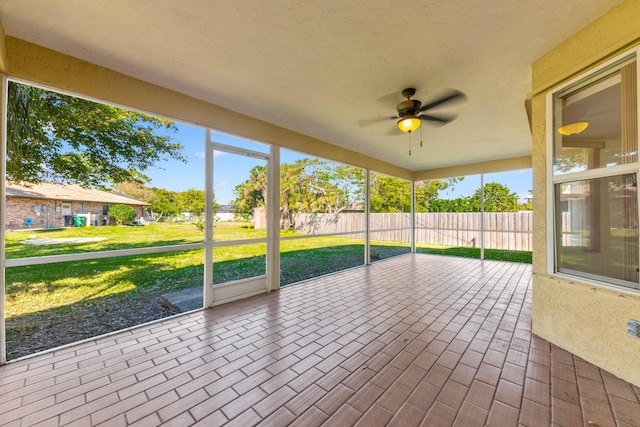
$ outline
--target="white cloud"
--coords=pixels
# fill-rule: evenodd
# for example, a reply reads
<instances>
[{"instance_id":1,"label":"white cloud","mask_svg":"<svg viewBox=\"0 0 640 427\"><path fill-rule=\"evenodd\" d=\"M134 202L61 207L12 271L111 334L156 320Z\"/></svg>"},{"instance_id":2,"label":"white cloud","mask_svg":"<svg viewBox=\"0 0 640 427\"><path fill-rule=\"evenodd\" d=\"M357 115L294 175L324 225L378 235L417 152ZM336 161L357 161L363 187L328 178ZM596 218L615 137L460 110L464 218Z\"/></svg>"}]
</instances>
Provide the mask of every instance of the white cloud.
<instances>
[{"instance_id":1,"label":"white cloud","mask_svg":"<svg viewBox=\"0 0 640 427\"><path fill-rule=\"evenodd\" d=\"M194 158L205 158L205 154L207 154L203 151L195 151L193 155ZM219 151L214 151L214 158L217 157L221 156L227 153Z\"/></svg>"}]
</instances>

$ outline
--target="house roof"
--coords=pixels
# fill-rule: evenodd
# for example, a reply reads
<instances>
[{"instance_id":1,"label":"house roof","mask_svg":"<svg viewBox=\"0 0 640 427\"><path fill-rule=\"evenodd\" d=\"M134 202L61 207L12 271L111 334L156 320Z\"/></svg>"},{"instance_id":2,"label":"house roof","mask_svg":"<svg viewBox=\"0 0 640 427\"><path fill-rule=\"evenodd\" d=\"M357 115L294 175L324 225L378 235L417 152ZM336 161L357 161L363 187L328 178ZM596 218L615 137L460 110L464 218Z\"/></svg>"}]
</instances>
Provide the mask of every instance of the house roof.
<instances>
[{"instance_id":1,"label":"house roof","mask_svg":"<svg viewBox=\"0 0 640 427\"><path fill-rule=\"evenodd\" d=\"M140 206L148 206L149 204L126 196L105 191L82 187L76 184L67 184L45 183L22 185L7 183L6 188L6 193L7 197L53 200L62 201L96 202L107 204L122 204Z\"/></svg>"},{"instance_id":2,"label":"house roof","mask_svg":"<svg viewBox=\"0 0 640 427\"><path fill-rule=\"evenodd\" d=\"M231 0L204 1L194 0L112 0L105 2L69 0L1 0L0 19L6 34L211 103L242 114L414 171L531 155L531 136L523 101L531 89L531 64L621 1L617 0L515 0L511 1L441 0L400 1L374 0L272 1L267 3ZM403 88L416 87L416 100L430 101L448 87L467 93L467 101L440 110L443 115L458 114L456 121L441 127L427 124L410 136L399 131L393 119Z\"/></svg>"},{"instance_id":3,"label":"house roof","mask_svg":"<svg viewBox=\"0 0 640 427\"><path fill-rule=\"evenodd\" d=\"M232 205L224 204L218 206L217 211L219 213L233 213L239 208L235 205Z\"/></svg>"}]
</instances>

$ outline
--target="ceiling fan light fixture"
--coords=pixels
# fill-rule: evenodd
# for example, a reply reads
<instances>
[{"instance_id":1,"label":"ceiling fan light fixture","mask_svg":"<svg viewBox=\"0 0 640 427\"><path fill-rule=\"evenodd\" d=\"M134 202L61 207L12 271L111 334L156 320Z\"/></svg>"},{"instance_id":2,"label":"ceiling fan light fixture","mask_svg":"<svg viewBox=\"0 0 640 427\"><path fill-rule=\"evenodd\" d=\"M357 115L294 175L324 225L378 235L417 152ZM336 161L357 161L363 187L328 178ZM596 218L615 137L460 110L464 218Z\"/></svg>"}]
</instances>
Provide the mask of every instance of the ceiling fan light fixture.
<instances>
[{"instance_id":1,"label":"ceiling fan light fixture","mask_svg":"<svg viewBox=\"0 0 640 427\"><path fill-rule=\"evenodd\" d=\"M405 117L400 119L397 123L399 129L404 132L409 133L413 132L420 127L421 123L421 119L417 117Z\"/></svg>"},{"instance_id":2,"label":"ceiling fan light fixture","mask_svg":"<svg viewBox=\"0 0 640 427\"><path fill-rule=\"evenodd\" d=\"M563 135L568 136L575 135L579 134L585 130L586 130L589 125L589 122L584 121L582 122L578 122L570 123L558 128L558 132Z\"/></svg>"}]
</instances>

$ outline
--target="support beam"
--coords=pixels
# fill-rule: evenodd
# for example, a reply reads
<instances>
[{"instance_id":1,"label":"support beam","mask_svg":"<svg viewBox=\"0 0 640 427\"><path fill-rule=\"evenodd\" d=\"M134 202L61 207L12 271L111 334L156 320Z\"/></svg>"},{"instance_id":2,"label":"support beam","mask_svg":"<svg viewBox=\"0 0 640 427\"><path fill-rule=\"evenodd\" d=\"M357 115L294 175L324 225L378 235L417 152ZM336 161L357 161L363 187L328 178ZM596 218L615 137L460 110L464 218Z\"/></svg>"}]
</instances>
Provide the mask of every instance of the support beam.
<instances>
[{"instance_id":1,"label":"support beam","mask_svg":"<svg viewBox=\"0 0 640 427\"><path fill-rule=\"evenodd\" d=\"M370 169L365 169L365 225L364 248L364 265L370 265Z\"/></svg>"},{"instance_id":2,"label":"support beam","mask_svg":"<svg viewBox=\"0 0 640 427\"><path fill-rule=\"evenodd\" d=\"M481 174L480 177L481 182L480 183L480 214L481 212L480 225L480 259L484 261L484 256L485 242L484 238L485 234L484 219L484 203L485 199L484 192L484 174Z\"/></svg>"},{"instance_id":3,"label":"support beam","mask_svg":"<svg viewBox=\"0 0 640 427\"><path fill-rule=\"evenodd\" d=\"M415 225L416 215L416 192L415 181L411 181L411 235L410 239L411 245L411 253L416 253L416 229Z\"/></svg>"},{"instance_id":4,"label":"support beam","mask_svg":"<svg viewBox=\"0 0 640 427\"><path fill-rule=\"evenodd\" d=\"M213 183L214 173L214 150L211 139L211 130L205 131L205 139L204 143L205 149L205 221L204 236L205 240L204 259L204 284L203 295L204 307L210 307L214 305L213 296L213 239L214 211L213 213L214 193Z\"/></svg>"},{"instance_id":5,"label":"support beam","mask_svg":"<svg viewBox=\"0 0 640 427\"><path fill-rule=\"evenodd\" d=\"M0 74L7 74L7 55L6 40L6 36L4 30L0 22Z\"/></svg>"},{"instance_id":6,"label":"support beam","mask_svg":"<svg viewBox=\"0 0 640 427\"><path fill-rule=\"evenodd\" d=\"M0 365L6 364L6 340L5 317L5 297L6 293L5 272L5 237L6 209L4 209L4 202L6 199L6 153L7 123L5 116L7 106L8 90L7 92L8 85L6 77L2 79L0 89L1 100L0 107L0 199L2 202L0 204L3 208L0 209L0 242Z\"/></svg>"},{"instance_id":7,"label":"support beam","mask_svg":"<svg viewBox=\"0 0 640 427\"><path fill-rule=\"evenodd\" d=\"M512 170L529 169L532 167L532 156L526 156L503 159L468 164L420 171L415 172L413 179L416 181L448 178L460 176L476 175L482 173L492 173Z\"/></svg>"},{"instance_id":8,"label":"support beam","mask_svg":"<svg viewBox=\"0 0 640 427\"><path fill-rule=\"evenodd\" d=\"M280 147L271 145L270 150L270 155L267 166L267 201L266 205L267 225L267 257L266 261L267 273L267 281L266 285L267 291L276 290L280 288L280 186Z\"/></svg>"}]
</instances>

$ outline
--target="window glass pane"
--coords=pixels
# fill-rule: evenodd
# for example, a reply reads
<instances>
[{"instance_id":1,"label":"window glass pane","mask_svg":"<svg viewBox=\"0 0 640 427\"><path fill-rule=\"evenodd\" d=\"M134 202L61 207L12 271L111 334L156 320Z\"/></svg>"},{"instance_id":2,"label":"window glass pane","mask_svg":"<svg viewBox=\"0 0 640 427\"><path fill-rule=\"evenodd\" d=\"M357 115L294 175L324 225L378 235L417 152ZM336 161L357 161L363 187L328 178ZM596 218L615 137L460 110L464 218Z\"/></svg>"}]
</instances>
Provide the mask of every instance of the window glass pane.
<instances>
[{"instance_id":1,"label":"window glass pane","mask_svg":"<svg viewBox=\"0 0 640 427\"><path fill-rule=\"evenodd\" d=\"M213 281L214 285L266 275L266 248L267 222L266 213L267 191L267 159L252 157L248 154L237 154L218 147L213 152L213 164L214 217L213 238L215 243L226 242L227 245L215 247L213 251ZM268 153L270 146L226 135L211 132L211 141L228 145L230 150L238 148ZM231 241L248 241L237 245Z\"/></svg>"},{"instance_id":2,"label":"window glass pane","mask_svg":"<svg viewBox=\"0 0 640 427\"><path fill-rule=\"evenodd\" d=\"M523 170L484 174L484 220L480 211L481 191L481 175L474 175L438 180L422 181L416 182L416 251L420 253L432 253L477 258L481 258L481 245L484 244L484 258L531 263L532 218L531 205L531 169ZM481 233L483 227L485 231L483 240Z\"/></svg>"},{"instance_id":3,"label":"window glass pane","mask_svg":"<svg viewBox=\"0 0 640 427\"><path fill-rule=\"evenodd\" d=\"M558 271L593 278L638 289L638 235L637 182L634 174L576 181L555 185L557 213L556 239Z\"/></svg>"},{"instance_id":4,"label":"window glass pane","mask_svg":"<svg viewBox=\"0 0 640 427\"><path fill-rule=\"evenodd\" d=\"M493 259L511 260L530 263L532 258L533 213L532 208L532 169L484 174L484 216L483 221L484 229L485 259Z\"/></svg>"},{"instance_id":5,"label":"window glass pane","mask_svg":"<svg viewBox=\"0 0 640 427\"><path fill-rule=\"evenodd\" d=\"M6 169L7 193L1 205L6 215L5 228L6 259L22 265L6 268L5 318L7 326L7 346L9 359L157 319L177 312L160 304L162 296L189 287L203 288L203 251L175 251L175 245L192 244L203 246L202 215L204 208L204 130L170 120L21 83L8 82ZM84 253L88 259L99 252L165 246L168 252L31 265L37 258L56 255L64 261L66 255ZM202 298L196 299L191 309L202 307Z\"/></svg>"},{"instance_id":6,"label":"window glass pane","mask_svg":"<svg viewBox=\"0 0 640 427\"><path fill-rule=\"evenodd\" d=\"M265 207L267 191L267 161L227 152L214 151L214 233L214 241L223 241L258 238L266 238L266 211Z\"/></svg>"},{"instance_id":7,"label":"window glass pane","mask_svg":"<svg viewBox=\"0 0 640 427\"><path fill-rule=\"evenodd\" d=\"M636 82L636 63L632 62L617 67L602 78L582 85L576 90L562 92L556 95L554 101L554 138L553 171L555 175L609 167L637 161Z\"/></svg>"},{"instance_id":8,"label":"window glass pane","mask_svg":"<svg viewBox=\"0 0 640 427\"><path fill-rule=\"evenodd\" d=\"M214 248L213 255L213 264L214 285L259 276L266 274L266 243L260 243L256 244L248 244L228 246Z\"/></svg>"},{"instance_id":9,"label":"window glass pane","mask_svg":"<svg viewBox=\"0 0 640 427\"><path fill-rule=\"evenodd\" d=\"M363 265L364 241L364 233L354 233L347 235L313 237L301 239L283 240L281 244L281 286L287 285L349 268ZM354 218L344 218L348 221Z\"/></svg>"},{"instance_id":10,"label":"window glass pane","mask_svg":"<svg viewBox=\"0 0 640 427\"><path fill-rule=\"evenodd\" d=\"M416 182L416 251L420 253L431 253L480 257L480 230L479 197L480 175L469 176ZM477 248L472 253L461 248Z\"/></svg>"},{"instance_id":11,"label":"window glass pane","mask_svg":"<svg viewBox=\"0 0 640 427\"><path fill-rule=\"evenodd\" d=\"M248 140L230 135L215 132L211 132L211 141L217 143L228 145L234 147L241 148L267 154L269 153L270 145Z\"/></svg>"},{"instance_id":12,"label":"window glass pane","mask_svg":"<svg viewBox=\"0 0 640 427\"><path fill-rule=\"evenodd\" d=\"M362 169L287 150L282 150L280 171L281 191L280 195L281 217L281 285L286 285L363 264L365 219L364 214L364 173Z\"/></svg>"},{"instance_id":13,"label":"window glass pane","mask_svg":"<svg viewBox=\"0 0 640 427\"><path fill-rule=\"evenodd\" d=\"M10 81L7 114L7 190L4 202L7 258L33 257L156 246L165 246L203 242L203 233L196 226L204 207L204 130L173 121L19 83Z\"/></svg>"},{"instance_id":14,"label":"window glass pane","mask_svg":"<svg viewBox=\"0 0 640 427\"><path fill-rule=\"evenodd\" d=\"M411 183L405 180L371 171L370 178L370 205L371 209L370 220L370 256L371 262L410 252L411 248Z\"/></svg>"}]
</instances>

